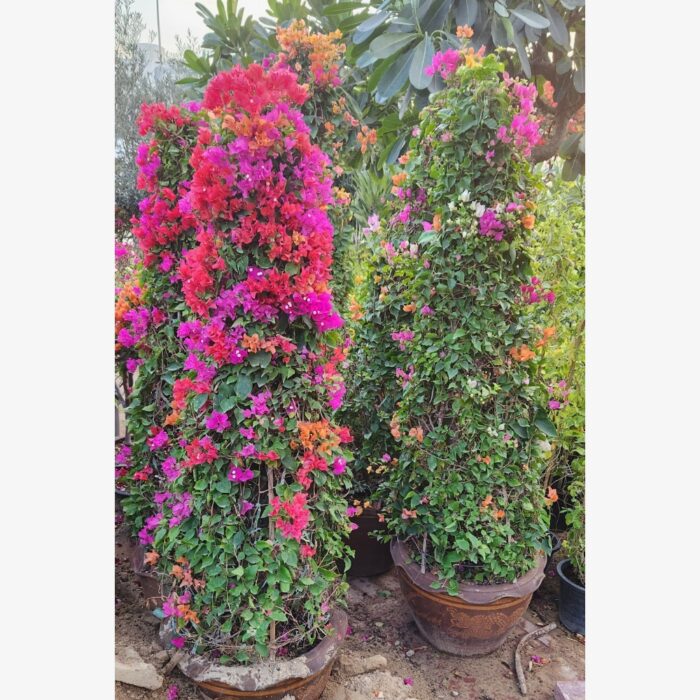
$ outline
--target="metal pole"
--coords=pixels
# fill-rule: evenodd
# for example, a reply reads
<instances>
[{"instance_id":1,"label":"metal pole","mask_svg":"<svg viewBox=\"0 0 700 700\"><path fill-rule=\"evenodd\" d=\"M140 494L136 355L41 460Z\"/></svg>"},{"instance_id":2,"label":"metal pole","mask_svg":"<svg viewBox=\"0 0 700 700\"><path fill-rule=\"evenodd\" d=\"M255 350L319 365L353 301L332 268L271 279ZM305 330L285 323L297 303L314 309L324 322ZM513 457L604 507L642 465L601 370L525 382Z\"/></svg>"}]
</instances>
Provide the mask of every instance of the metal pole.
<instances>
[{"instance_id":1,"label":"metal pole","mask_svg":"<svg viewBox=\"0 0 700 700\"><path fill-rule=\"evenodd\" d=\"M159 0L156 0L157 20L158 37L159 53L160 63L162 64L162 55L161 32L160 26L159 7Z\"/></svg>"}]
</instances>

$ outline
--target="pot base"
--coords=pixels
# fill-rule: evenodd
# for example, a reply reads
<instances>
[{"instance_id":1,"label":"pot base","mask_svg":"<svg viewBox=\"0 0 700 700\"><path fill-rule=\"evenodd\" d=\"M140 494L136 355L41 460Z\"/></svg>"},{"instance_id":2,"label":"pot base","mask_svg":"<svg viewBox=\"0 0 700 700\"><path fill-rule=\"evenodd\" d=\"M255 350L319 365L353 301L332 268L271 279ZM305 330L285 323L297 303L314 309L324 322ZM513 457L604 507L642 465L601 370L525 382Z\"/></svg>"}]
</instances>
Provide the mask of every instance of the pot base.
<instances>
[{"instance_id":1,"label":"pot base","mask_svg":"<svg viewBox=\"0 0 700 700\"><path fill-rule=\"evenodd\" d=\"M306 678L289 681L276 686L259 691L242 691L214 682L197 682L200 695L204 700L227 700L231 699L246 700L284 700L292 697L296 700L319 700L329 680L333 664L329 664L326 668L314 675Z\"/></svg>"},{"instance_id":2,"label":"pot base","mask_svg":"<svg viewBox=\"0 0 700 700\"><path fill-rule=\"evenodd\" d=\"M421 572L420 567L411 559L409 551L404 543L394 540L391 544L391 553L396 566L402 591L421 634L437 649L458 656L476 656L490 653L502 645L508 635L521 619L529 604L533 594L544 578L543 572L546 560L543 554L537 558L535 567L511 583L489 585L465 583L460 584L458 595L450 595L443 589L436 589L432 587L439 579L429 572Z\"/></svg>"},{"instance_id":3,"label":"pot base","mask_svg":"<svg viewBox=\"0 0 700 700\"><path fill-rule=\"evenodd\" d=\"M432 646L440 650L453 655L466 657L488 654L502 645L511 630L521 618L530 603L533 594L520 598L505 598L488 605L480 605L470 604L458 598L443 594L429 593L415 585L402 568L397 568L402 592L408 603L414 620L420 632Z\"/></svg>"}]
</instances>

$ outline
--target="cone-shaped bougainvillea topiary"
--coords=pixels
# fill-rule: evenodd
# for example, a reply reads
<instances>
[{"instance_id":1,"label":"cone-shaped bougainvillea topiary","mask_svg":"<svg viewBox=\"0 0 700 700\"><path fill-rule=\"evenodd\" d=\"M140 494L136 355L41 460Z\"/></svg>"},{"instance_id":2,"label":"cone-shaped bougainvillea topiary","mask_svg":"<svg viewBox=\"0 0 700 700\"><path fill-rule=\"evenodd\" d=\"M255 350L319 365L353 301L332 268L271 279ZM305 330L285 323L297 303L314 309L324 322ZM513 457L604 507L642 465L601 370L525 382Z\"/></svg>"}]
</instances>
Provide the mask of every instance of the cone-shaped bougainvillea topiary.
<instances>
[{"instance_id":1,"label":"cone-shaped bougainvillea topiary","mask_svg":"<svg viewBox=\"0 0 700 700\"><path fill-rule=\"evenodd\" d=\"M537 371L552 333L544 318L554 295L530 271L524 243L535 222L534 195L538 185L526 157L540 137L532 111L536 88L509 78L496 58L468 51L436 55L435 69L441 71L448 85L423 112L401 172L394 175L395 212L371 237L371 244L381 252L371 276L376 288L371 317L382 325L380 342L391 344L403 359L394 370L399 390L389 429L399 454L399 465L389 468L381 490L391 531L409 543L417 560L455 594L459 581L509 582L534 567L538 553L547 548L548 515L541 480L541 453L538 444L553 428L546 411L547 395Z\"/></svg>"},{"instance_id":2,"label":"cone-shaped bougainvillea topiary","mask_svg":"<svg viewBox=\"0 0 700 700\"><path fill-rule=\"evenodd\" d=\"M344 385L337 368L346 352L334 331L342 325L329 289L334 233L326 212L333 198L328 158L312 141L300 110L308 91L286 67L253 65L237 67L212 79L200 104L185 108L145 107L141 126L153 136L140 155L141 185L149 191L135 229L149 277L146 295L166 318L151 328L129 415L133 454L128 475L140 489L123 507L147 550L146 561L162 574L169 593L162 612L178 627L173 642L227 660L245 662L269 655L296 655L324 634L330 608L344 592L338 566L348 553L343 541L350 527L342 494L348 487L349 432L330 418L343 399Z\"/></svg>"}]
</instances>

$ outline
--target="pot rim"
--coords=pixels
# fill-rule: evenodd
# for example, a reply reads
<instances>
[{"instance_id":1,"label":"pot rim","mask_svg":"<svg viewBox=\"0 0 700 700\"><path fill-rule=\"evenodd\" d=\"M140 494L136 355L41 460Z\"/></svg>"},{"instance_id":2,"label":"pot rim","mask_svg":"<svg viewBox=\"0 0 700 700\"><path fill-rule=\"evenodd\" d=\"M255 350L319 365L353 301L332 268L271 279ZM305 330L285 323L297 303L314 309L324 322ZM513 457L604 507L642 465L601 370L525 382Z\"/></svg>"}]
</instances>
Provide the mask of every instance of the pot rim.
<instances>
[{"instance_id":1,"label":"pot rim","mask_svg":"<svg viewBox=\"0 0 700 700\"><path fill-rule=\"evenodd\" d=\"M237 690L246 692L267 690L285 682L305 679L318 674L334 660L346 636L348 623L346 613L339 608L332 608L329 621L334 629L311 649L304 654L292 659L280 658L247 665L221 665L196 654L189 654L179 662L178 667L185 676L197 683L217 682ZM166 649L175 631L164 619L159 627L159 638Z\"/></svg>"},{"instance_id":2,"label":"pot rim","mask_svg":"<svg viewBox=\"0 0 700 700\"><path fill-rule=\"evenodd\" d=\"M557 573L561 579L565 580L568 584L580 592L585 593L585 587L578 584L565 574L563 570L564 565L569 564L572 568L573 566L570 558L565 558L558 563L556 569Z\"/></svg>"},{"instance_id":3,"label":"pot rim","mask_svg":"<svg viewBox=\"0 0 700 700\"><path fill-rule=\"evenodd\" d=\"M465 582L459 584L459 593L455 596L449 594L445 587L434 588L429 585L439 579L430 573L422 573L419 566L411 560L405 543L394 538L391 542L390 549L395 565L403 569L416 586L429 593L448 595L451 599L458 598L470 604L488 604L506 597L519 598L532 594L540 585L544 579L544 569L546 565L546 556L542 554L538 555L536 566L511 583L495 584L480 584Z\"/></svg>"}]
</instances>

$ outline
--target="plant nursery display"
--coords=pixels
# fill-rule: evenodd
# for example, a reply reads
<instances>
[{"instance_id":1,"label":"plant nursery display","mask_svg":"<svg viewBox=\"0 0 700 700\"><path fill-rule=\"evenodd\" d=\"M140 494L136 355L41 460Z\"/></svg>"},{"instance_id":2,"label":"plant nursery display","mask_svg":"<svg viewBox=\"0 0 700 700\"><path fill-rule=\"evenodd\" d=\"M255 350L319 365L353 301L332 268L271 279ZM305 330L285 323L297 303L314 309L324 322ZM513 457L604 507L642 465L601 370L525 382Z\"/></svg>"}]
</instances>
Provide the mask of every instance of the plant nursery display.
<instances>
[{"instance_id":1,"label":"plant nursery display","mask_svg":"<svg viewBox=\"0 0 700 700\"><path fill-rule=\"evenodd\" d=\"M284 64L237 66L211 80L201 102L183 106L147 105L142 109L141 130L150 137L139 153L140 185L146 192L134 230L145 259L141 303L126 329L139 347L139 366L129 412L130 453L118 456L119 477L130 484L131 496L124 500L124 514L146 551L145 562L163 580L162 640L189 653L179 666L211 697L282 697L291 689L308 699L319 698L348 623L340 607L346 586L338 572L338 562L350 564L345 539L351 530L344 493L349 488L350 430L335 423L331 414L342 402L345 387L337 366L346 358L330 288L333 230L327 211L334 201L328 158L312 141L301 111L309 91Z\"/></svg>"},{"instance_id":2,"label":"plant nursery display","mask_svg":"<svg viewBox=\"0 0 700 700\"><path fill-rule=\"evenodd\" d=\"M496 57L471 48L437 53L429 70L439 72L448 85L426 108L394 181L395 207L393 215L371 232L370 245L381 251L381 262L372 273L380 302L405 314L383 333L404 358L396 373L402 387L389 426L398 463L389 467L379 490L389 529L396 537L391 550L418 627L437 648L460 654L484 653L498 647L522 614L542 579L549 544L547 507L558 498L556 492L542 490L542 438L554 435L540 369L555 328L547 324L547 313L556 299L548 284L533 275L526 249L527 236L536 224L535 196L539 185L526 158L541 139L534 114L535 86L510 78Z\"/></svg>"},{"instance_id":3,"label":"plant nursery display","mask_svg":"<svg viewBox=\"0 0 700 700\"><path fill-rule=\"evenodd\" d=\"M518 631L539 619L561 645L561 658L581 672L585 629L585 326L583 5L579 1L537 0L530 9L482 1L268 1L267 17L249 18L235 0L220 0L214 10L195 4L209 31L197 56L192 35L177 72L158 75L174 87L142 105L119 154L122 185L134 162L137 197L115 194L115 560L118 651L129 647L162 678L171 673L186 697L315 700L338 693L410 699L462 693L459 658L501 652L470 664L474 691L497 696L524 676L517 650L533 638ZM128 33L134 66L147 64L136 42L140 16L134 12ZM509 678L498 660L511 648L518 659ZM136 97L122 80L121 99L132 113ZM533 654L528 673L550 661Z\"/></svg>"}]
</instances>

